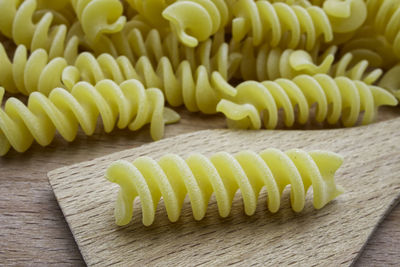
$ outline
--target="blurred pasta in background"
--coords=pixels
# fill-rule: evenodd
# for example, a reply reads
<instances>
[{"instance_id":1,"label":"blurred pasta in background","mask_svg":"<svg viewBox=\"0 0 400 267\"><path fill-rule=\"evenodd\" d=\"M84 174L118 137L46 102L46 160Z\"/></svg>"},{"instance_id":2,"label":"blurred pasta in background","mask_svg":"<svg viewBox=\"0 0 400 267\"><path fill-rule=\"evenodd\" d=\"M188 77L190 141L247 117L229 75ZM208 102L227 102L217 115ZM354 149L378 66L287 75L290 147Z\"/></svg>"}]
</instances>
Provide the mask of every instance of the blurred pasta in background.
<instances>
[{"instance_id":1,"label":"blurred pasta in background","mask_svg":"<svg viewBox=\"0 0 400 267\"><path fill-rule=\"evenodd\" d=\"M191 112L210 114L220 113L227 117L228 127L253 129L281 127L279 121L288 127L313 121L347 127L372 122L380 105L397 105L400 95L400 3L396 0L146 0L0 0L0 84L3 103L0 113L0 153L5 154L11 146L21 152L26 150L34 140L44 146L50 143L56 131L68 141L74 140L79 125L87 135L93 134L100 113L106 133L114 129L114 123L124 117L124 122L117 127L135 130L150 122L152 139L162 138L164 123L176 122L180 116L170 108L182 106ZM16 99L21 94L28 96L27 102ZM60 119L68 121L64 126L58 123Z\"/></svg>"}]
</instances>

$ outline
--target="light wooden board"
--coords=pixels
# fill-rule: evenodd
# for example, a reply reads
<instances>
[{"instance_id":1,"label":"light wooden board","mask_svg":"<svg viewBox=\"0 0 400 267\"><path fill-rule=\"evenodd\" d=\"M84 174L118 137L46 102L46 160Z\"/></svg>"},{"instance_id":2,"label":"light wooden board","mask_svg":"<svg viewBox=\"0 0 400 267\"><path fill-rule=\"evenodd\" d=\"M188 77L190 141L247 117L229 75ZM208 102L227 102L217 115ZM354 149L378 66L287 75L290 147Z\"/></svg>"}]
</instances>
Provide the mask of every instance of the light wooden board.
<instances>
[{"instance_id":1,"label":"light wooden board","mask_svg":"<svg viewBox=\"0 0 400 267\"><path fill-rule=\"evenodd\" d=\"M86 263L90 266L101 266L113 264L125 265L171 265L192 266L200 264L276 265L300 264L304 266L319 265L348 265L354 262L374 229L384 216L400 199L400 118L363 127L325 131L243 131L209 130L186 134L110 155L90 161L52 171L48 174L51 185ZM282 209L273 215L266 210L266 193L261 195L256 215L249 217L244 215L240 194L235 198L231 215L226 219L219 218L215 201L211 200L206 218L199 222L193 220L189 203L185 203L180 220L176 223L169 223L162 201L160 202L155 223L149 228L141 224L140 204L136 200L134 219L130 226L118 227L114 224L113 209L117 187L104 179L105 170L112 161L120 159L132 160L139 156L147 155L156 158L170 151L185 156L193 152L199 152L208 155L220 151L236 152L245 149L261 150L272 146L283 150L296 147L306 149L328 149L342 154L346 160L337 173L337 182L346 188L347 192L318 212L312 208L310 192L305 210L297 215L289 207L288 194L284 194Z\"/></svg>"}]
</instances>

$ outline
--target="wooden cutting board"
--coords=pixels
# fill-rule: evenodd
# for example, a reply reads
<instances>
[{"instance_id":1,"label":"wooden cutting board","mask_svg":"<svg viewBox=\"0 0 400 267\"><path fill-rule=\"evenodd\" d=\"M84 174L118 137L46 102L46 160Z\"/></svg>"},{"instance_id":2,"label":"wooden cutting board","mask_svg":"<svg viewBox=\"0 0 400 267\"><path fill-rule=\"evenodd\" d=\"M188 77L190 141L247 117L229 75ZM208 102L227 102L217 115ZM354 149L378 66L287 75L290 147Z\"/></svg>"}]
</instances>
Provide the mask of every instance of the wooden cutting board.
<instances>
[{"instance_id":1,"label":"wooden cutting board","mask_svg":"<svg viewBox=\"0 0 400 267\"><path fill-rule=\"evenodd\" d=\"M247 131L207 130L169 138L86 162L58 169L48 173L51 186L83 256L88 266L102 266L114 264L124 266L134 266L149 265L154 266L178 265L182 266L209 265L262 265L347 266L354 263L366 242L381 220L400 199L400 118L365 126L347 129L304 131ZM257 210L254 216L249 217L244 214L240 192L236 195L230 217L219 218L215 198L210 201L206 218L200 222L193 220L190 205L186 199L180 220L175 223L169 223L162 200L159 205L155 222L151 227L144 227L141 222L140 202L135 201L134 218L129 226L119 227L114 224L113 209L118 187L104 179L105 170L111 162L120 159L132 160L145 155L157 158L166 153L176 153L184 157L195 151L209 155L219 151L236 152L245 149L261 150L271 147L282 149L301 148L306 150L325 149L342 154L346 160L337 173L336 180L347 191L321 210L314 210L309 192L306 206L303 212L296 214L289 208L289 189L284 192L281 210L274 215L267 211L265 190L260 196Z\"/></svg>"}]
</instances>

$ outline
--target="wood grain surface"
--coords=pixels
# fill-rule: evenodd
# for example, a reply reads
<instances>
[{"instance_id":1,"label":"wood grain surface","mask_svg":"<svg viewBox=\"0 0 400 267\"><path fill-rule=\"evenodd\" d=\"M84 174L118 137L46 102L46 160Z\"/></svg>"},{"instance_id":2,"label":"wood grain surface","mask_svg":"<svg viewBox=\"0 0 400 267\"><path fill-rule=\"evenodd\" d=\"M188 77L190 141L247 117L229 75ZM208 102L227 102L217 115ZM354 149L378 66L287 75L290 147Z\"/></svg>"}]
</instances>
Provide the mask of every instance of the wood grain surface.
<instances>
[{"instance_id":1,"label":"wood grain surface","mask_svg":"<svg viewBox=\"0 0 400 267\"><path fill-rule=\"evenodd\" d=\"M298 264L302 266L328 266L349 265L355 262L373 231L383 218L398 202L400 195L400 118L368 126L326 131L204 131L179 136L131 149L79 164L55 170L49 173L49 178L57 198L87 264L102 266L115 264L122 265L170 265L191 266L204 264L225 265L279 265ZM245 149L261 150L268 147L287 149L295 147L307 149L329 149L345 156L345 162L337 174L337 182L346 188L346 193L320 211L313 210L309 195L305 210L297 215L289 209L288 194L284 194L282 208L276 215L266 211L265 193L260 197L256 215L249 217L244 215L239 192L235 198L231 215L224 219L219 218L215 200L211 200L206 218L199 222L193 220L190 207L186 200L180 221L174 224L168 221L162 201L158 207L156 221L151 227L144 227L141 223L141 212L137 202L133 223L124 227L114 225L113 208L117 187L104 179L105 170L112 160L123 159L132 160L139 156L148 155L156 158L168 152L178 153L184 157L195 151L208 155L220 151L236 152ZM399 264L398 227L383 241L385 245L373 256L369 256L371 249L367 248L359 262L366 265ZM394 219L394 227L399 225Z\"/></svg>"}]
</instances>

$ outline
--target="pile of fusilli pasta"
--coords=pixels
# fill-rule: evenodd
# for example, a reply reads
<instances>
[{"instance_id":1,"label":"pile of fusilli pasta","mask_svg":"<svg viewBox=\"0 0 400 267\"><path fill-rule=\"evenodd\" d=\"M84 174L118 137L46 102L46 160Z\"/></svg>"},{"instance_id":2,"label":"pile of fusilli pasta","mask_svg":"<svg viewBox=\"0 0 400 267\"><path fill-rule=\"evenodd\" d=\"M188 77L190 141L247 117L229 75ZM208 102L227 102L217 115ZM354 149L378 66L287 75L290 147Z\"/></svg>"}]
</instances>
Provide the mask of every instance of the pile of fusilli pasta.
<instances>
[{"instance_id":1,"label":"pile of fusilli pasta","mask_svg":"<svg viewBox=\"0 0 400 267\"><path fill-rule=\"evenodd\" d=\"M350 126L371 123L380 105L397 105L400 94L400 4L398 0L77 0L0 0L0 39L15 42L16 49L12 57L2 43L0 47L0 95L3 105L0 111L0 155L4 155L11 147L20 152L27 150L34 140L44 146L49 144L57 132L68 141L73 141L80 126L87 136L93 133L100 115L106 133L116 127L137 130L149 123L152 139L163 138L164 124L178 122L179 116L171 107L185 106L189 111L210 114L221 112L226 116L229 127L247 129L276 128L281 118L286 127L292 127L295 122L303 124L310 120ZM3 101L4 93L29 95L26 103L11 96Z\"/></svg>"}]
</instances>

